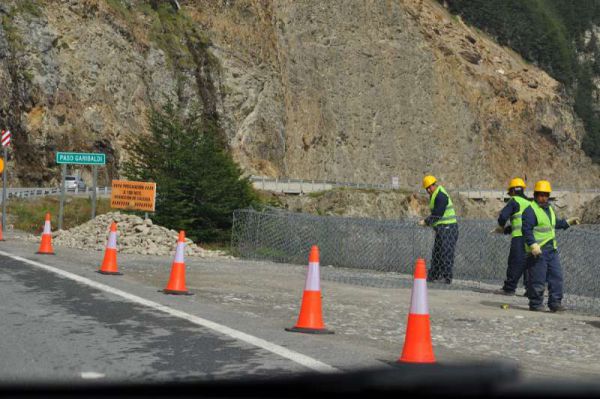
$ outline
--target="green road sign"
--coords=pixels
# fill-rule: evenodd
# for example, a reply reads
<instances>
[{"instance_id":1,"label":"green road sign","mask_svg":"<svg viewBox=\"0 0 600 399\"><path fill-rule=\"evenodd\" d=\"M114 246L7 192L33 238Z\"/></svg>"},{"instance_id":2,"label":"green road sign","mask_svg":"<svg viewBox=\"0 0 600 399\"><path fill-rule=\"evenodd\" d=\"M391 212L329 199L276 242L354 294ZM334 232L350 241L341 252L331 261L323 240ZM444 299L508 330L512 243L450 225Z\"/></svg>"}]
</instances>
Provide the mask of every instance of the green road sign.
<instances>
[{"instance_id":1,"label":"green road sign","mask_svg":"<svg viewBox=\"0 0 600 399\"><path fill-rule=\"evenodd\" d=\"M61 152L56 152L56 164L72 164L95 165L105 165L106 160L105 154L101 153L83 153Z\"/></svg>"}]
</instances>

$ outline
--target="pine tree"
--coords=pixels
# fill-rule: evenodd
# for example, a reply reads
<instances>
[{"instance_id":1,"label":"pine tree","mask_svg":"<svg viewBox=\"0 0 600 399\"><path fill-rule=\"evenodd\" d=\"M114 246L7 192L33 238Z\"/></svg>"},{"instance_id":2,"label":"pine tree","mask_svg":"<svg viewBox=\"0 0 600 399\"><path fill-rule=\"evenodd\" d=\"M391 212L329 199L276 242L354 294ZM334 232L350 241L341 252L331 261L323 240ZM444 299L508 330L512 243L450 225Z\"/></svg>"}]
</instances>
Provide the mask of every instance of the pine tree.
<instances>
[{"instance_id":1,"label":"pine tree","mask_svg":"<svg viewBox=\"0 0 600 399\"><path fill-rule=\"evenodd\" d=\"M219 140L217 127L211 122L206 122L196 112L183 119L173 105L169 103L160 110L151 110L148 116L150 135L131 136L124 146L130 157L124 164L124 174L132 180L157 182L156 213L153 218L157 223L170 228L186 230L188 237L195 241L214 242L222 242L229 239L233 210L250 206L256 202L256 196L248 179L241 177L241 171Z\"/></svg>"}]
</instances>

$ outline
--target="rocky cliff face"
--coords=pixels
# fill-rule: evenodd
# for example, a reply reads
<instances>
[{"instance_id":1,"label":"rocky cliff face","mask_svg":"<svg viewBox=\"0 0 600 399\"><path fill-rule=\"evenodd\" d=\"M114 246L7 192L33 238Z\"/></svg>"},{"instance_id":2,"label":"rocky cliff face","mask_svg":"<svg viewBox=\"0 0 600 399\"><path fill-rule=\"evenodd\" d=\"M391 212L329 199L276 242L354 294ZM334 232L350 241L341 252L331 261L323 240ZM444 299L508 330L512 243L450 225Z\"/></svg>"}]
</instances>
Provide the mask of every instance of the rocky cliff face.
<instances>
[{"instance_id":1,"label":"rocky cliff face","mask_svg":"<svg viewBox=\"0 0 600 399\"><path fill-rule=\"evenodd\" d=\"M58 170L53 161L55 150L84 150L108 152L110 165L105 178L118 175L120 162L128 155L121 148L126 135L146 133L145 111L170 99L186 111L195 107L218 123L236 158L248 174L378 182L389 182L391 176L399 176L402 185L417 187L423 174L431 172L451 187L502 187L512 175L549 179L558 187L584 187L600 183L600 171L580 150L583 131L559 85L543 72L448 14L433 1L267 1L263 0L179 1L183 9L176 14L170 3L138 0L87 0L31 1L5 1L0 7L0 89L9 95L0 97L0 122L14 131L14 178L25 184L41 184L56 178Z\"/></svg>"}]
</instances>

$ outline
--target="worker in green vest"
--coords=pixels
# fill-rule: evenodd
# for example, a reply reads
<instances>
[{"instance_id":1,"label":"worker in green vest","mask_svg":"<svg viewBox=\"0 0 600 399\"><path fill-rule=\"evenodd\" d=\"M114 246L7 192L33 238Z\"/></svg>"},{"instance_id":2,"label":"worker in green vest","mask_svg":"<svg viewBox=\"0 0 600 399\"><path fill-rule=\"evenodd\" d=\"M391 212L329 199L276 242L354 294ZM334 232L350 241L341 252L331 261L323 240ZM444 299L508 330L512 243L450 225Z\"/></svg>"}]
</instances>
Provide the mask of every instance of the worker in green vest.
<instances>
[{"instance_id":1,"label":"worker in green vest","mask_svg":"<svg viewBox=\"0 0 600 399\"><path fill-rule=\"evenodd\" d=\"M418 223L423 226L432 226L435 232L435 239L432 253L431 266L428 272L427 281L431 282L439 280L449 285L452 281L453 275L453 268L456 244L458 237L458 229L457 220L452 200L446 191L442 186L437 184L437 179L433 176L429 175L424 177L422 186L428 193L430 197L429 207L432 214Z\"/></svg>"},{"instance_id":2,"label":"worker in green vest","mask_svg":"<svg viewBox=\"0 0 600 399\"><path fill-rule=\"evenodd\" d=\"M524 275L524 285L526 286L526 280L525 265L526 255L523 236L521 228L522 224L521 218L524 210L530 206L531 200L525 197L524 191L526 187L525 182L520 178L513 178L510 182L508 188L508 193L511 197L500 213L498 219L498 227L493 231L502 234L511 234L511 241L506 278L502 288L494 293L505 295L515 295L517 286L520 278ZM505 224L510 220L510 226L505 227Z\"/></svg>"},{"instance_id":3,"label":"worker in green vest","mask_svg":"<svg viewBox=\"0 0 600 399\"><path fill-rule=\"evenodd\" d=\"M522 231L525 242L525 249L527 253L526 268L528 275L528 285L527 289L529 300L529 310L534 311L544 311L543 301L545 288L547 282L549 295L548 300L548 308L553 312L558 312L566 310L562 304L563 290L563 275L557 250L557 243L555 237L555 229L567 229L572 225L579 224L579 218L557 219L554 211L549 202L551 187L549 181L541 180L535 184L534 193L534 201L531 202L531 206L524 210L522 217Z\"/></svg>"}]
</instances>

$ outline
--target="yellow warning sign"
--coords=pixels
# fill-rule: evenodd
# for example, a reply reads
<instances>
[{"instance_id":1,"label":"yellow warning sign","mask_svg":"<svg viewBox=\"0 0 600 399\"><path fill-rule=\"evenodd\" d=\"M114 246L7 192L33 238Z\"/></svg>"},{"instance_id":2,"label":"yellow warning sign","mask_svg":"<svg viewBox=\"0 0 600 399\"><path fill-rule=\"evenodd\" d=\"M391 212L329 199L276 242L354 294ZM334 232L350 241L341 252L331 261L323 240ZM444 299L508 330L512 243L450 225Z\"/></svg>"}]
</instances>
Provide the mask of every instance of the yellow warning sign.
<instances>
[{"instance_id":1,"label":"yellow warning sign","mask_svg":"<svg viewBox=\"0 0 600 399\"><path fill-rule=\"evenodd\" d=\"M112 182L111 201L111 208L117 209L138 210L149 212L155 212L156 183L131 181L113 180Z\"/></svg>"}]
</instances>

